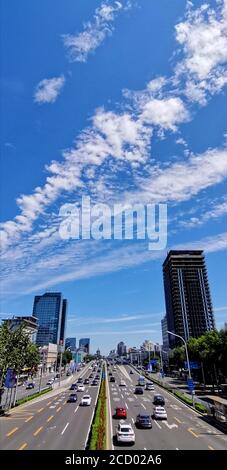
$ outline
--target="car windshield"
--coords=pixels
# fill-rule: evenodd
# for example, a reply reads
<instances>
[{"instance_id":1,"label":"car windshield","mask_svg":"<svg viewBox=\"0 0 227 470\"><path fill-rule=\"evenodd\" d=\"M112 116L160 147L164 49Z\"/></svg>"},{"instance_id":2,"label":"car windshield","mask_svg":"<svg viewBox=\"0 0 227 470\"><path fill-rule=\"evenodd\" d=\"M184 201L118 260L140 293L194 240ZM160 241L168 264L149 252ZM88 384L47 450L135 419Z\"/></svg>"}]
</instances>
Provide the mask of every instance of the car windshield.
<instances>
[{"instance_id":1,"label":"car windshield","mask_svg":"<svg viewBox=\"0 0 227 470\"><path fill-rule=\"evenodd\" d=\"M128 427L121 427L120 431L124 433L128 433L132 430Z\"/></svg>"},{"instance_id":2,"label":"car windshield","mask_svg":"<svg viewBox=\"0 0 227 470\"><path fill-rule=\"evenodd\" d=\"M84 396L83 399L89 399L91 397L89 396Z\"/></svg>"}]
</instances>

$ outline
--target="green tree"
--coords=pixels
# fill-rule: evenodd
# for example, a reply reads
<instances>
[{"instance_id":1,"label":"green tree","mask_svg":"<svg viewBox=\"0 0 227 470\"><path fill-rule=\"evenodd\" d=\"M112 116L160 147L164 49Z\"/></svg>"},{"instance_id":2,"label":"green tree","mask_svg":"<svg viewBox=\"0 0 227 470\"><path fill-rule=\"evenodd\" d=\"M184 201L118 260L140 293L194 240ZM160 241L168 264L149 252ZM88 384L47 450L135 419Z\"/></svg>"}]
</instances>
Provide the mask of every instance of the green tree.
<instances>
[{"instance_id":1,"label":"green tree","mask_svg":"<svg viewBox=\"0 0 227 470\"><path fill-rule=\"evenodd\" d=\"M28 367L35 368L40 363L40 359L37 347L31 343L29 336L26 332L25 327L23 324L12 332L10 326L10 322L5 321L0 327L0 387L2 387L4 383L6 372L8 368L13 368L18 375L24 367Z\"/></svg>"}]
</instances>

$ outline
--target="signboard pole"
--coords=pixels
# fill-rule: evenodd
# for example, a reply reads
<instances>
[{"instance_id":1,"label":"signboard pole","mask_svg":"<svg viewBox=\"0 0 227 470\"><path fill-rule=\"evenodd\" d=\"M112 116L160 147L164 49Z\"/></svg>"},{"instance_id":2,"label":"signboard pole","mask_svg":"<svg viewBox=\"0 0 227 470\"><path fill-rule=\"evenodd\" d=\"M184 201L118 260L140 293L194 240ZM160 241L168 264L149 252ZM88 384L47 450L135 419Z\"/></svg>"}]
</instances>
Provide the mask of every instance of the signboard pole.
<instances>
[{"instance_id":1,"label":"signboard pole","mask_svg":"<svg viewBox=\"0 0 227 470\"><path fill-rule=\"evenodd\" d=\"M59 374L59 388L61 384L61 375L62 361L62 351L61 351L60 355L60 359Z\"/></svg>"},{"instance_id":2,"label":"signboard pole","mask_svg":"<svg viewBox=\"0 0 227 470\"><path fill-rule=\"evenodd\" d=\"M13 407L15 407L17 394L18 387L19 375L18 373L17 376L17 377L15 390L13 402Z\"/></svg>"}]
</instances>

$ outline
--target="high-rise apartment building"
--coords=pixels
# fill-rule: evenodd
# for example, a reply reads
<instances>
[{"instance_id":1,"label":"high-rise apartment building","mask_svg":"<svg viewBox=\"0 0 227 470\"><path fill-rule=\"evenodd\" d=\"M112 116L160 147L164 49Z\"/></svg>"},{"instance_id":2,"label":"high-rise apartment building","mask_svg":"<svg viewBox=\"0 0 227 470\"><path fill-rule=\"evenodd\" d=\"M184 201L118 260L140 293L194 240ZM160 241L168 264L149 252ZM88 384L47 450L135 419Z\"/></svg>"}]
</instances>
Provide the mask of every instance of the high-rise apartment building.
<instances>
[{"instance_id":1,"label":"high-rise apartment building","mask_svg":"<svg viewBox=\"0 0 227 470\"><path fill-rule=\"evenodd\" d=\"M164 285L166 306L166 315L168 330L183 337L187 341L191 336L196 338L202 335L206 332L215 328L212 304L204 256L202 250L171 250L168 254L163 264ZM182 343L175 337L169 334L169 344L171 348Z\"/></svg>"}]
</instances>

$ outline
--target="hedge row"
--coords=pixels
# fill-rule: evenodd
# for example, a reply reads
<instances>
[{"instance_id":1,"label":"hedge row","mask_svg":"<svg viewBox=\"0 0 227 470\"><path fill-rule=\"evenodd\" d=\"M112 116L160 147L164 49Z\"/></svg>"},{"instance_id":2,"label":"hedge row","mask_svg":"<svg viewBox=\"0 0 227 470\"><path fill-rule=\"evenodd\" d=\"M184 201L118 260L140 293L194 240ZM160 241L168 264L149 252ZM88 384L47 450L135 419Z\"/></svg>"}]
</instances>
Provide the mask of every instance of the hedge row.
<instances>
[{"instance_id":1,"label":"hedge row","mask_svg":"<svg viewBox=\"0 0 227 470\"><path fill-rule=\"evenodd\" d=\"M32 400L50 391L52 391L52 387L48 387L40 392L37 392L28 396L23 398L16 401L15 406L18 406L22 404Z\"/></svg>"},{"instance_id":2,"label":"hedge row","mask_svg":"<svg viewBox=\"0 0 227 470\"><path fill-rule=\"evenodd\" d=\"M88 450L105 450L106 446L106 384L105 380L102 380L97 403L95 413L91 430L91 433L88 445Z\"/></svg>"}]
</instances>

